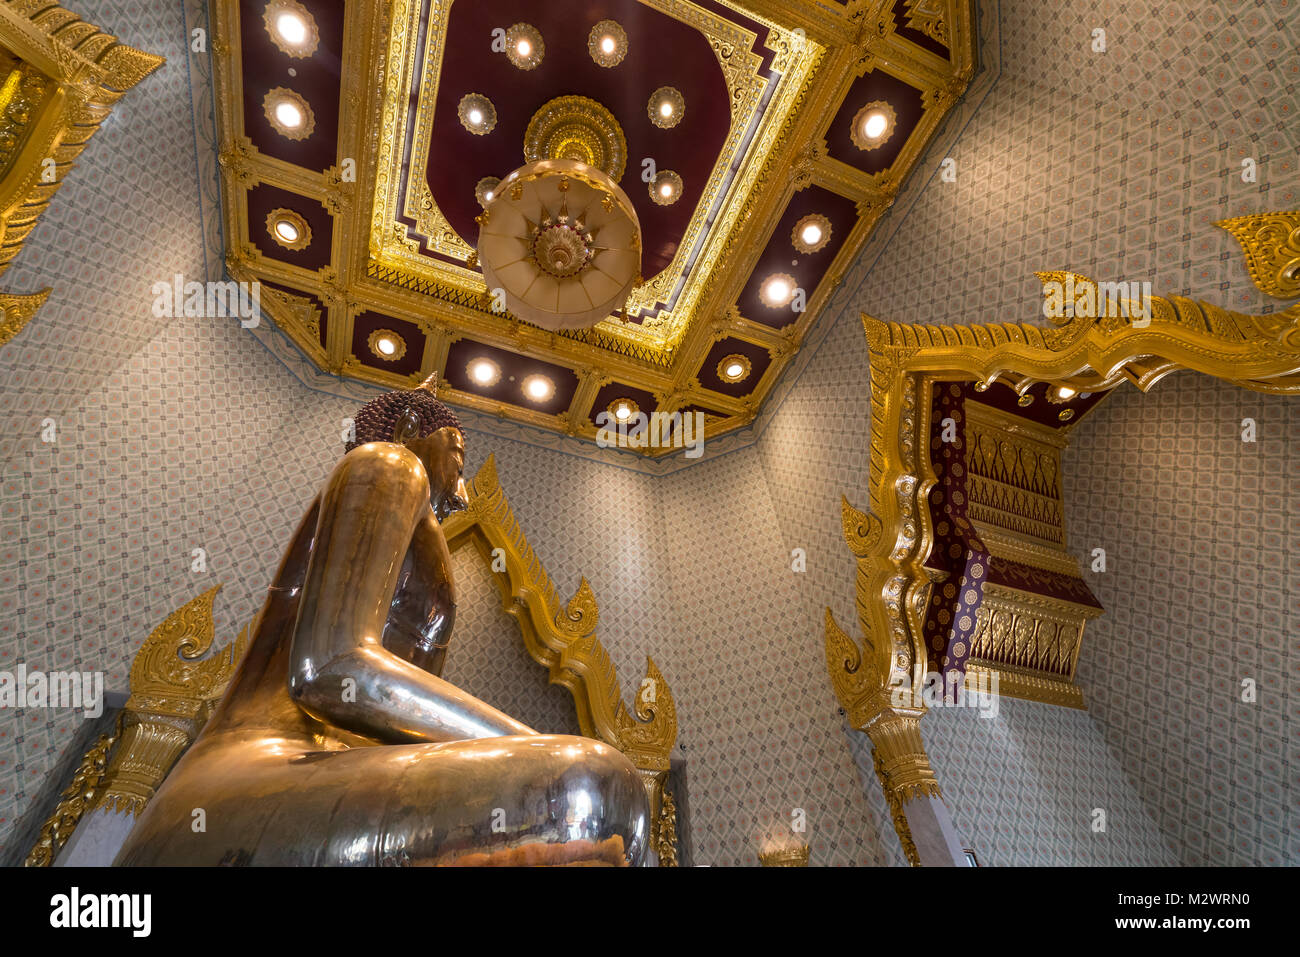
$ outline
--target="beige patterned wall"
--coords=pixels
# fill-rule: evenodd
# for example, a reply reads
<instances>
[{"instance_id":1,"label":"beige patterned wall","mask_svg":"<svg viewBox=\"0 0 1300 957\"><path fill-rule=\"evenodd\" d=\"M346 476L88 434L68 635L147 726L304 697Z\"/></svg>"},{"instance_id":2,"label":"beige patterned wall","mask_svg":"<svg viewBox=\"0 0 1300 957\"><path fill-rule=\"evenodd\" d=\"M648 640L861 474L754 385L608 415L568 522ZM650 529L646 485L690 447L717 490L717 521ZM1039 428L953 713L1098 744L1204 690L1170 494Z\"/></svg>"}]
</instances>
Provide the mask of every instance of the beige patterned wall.
<instances>
[{"instance_id":1,"label":"beige patterned wall","mask_svg":"<svg viewBox=\"0 0 1300 957\"><path fill-rule=\"evenodd\" d=\"M801 811L815 864L902 863L859 733L845 732L822 663L822 608L853 622L853 562L839 535L839 495L866 505L869 382L859 312L899 321L1030 319L1039 308L1032 271L1062 267L1113 279L1152 279L1157 293L1191 292L1245 309L1260 307L1230 240L1208 224L1231 213L1296 205L1295 28L1276 3L1052 4L983 2L981 73L879 228L756 425L756 440L666 475L652 475L496 434L478 418L468 436L470 472L495 452L501 483L534 548L566 598L586 574L600 603L599 634L629 689L653 654L677 697L697 863L753 864L760 844L787 833ZM1147 863L1299 859L1283 796L1296 788L1293 682L1261 683L1260 707L1237 720L1216 671L1292 674L1299 630L1275 608L1298 591L1276 564L1295 550L1290 531L1248 523L1250 493L1294 517L1293 495L1245 486L1239 451L1213 430L1254 401L1217 394L1202 410L1196 389L1169 382L1144 402L1116 395L1079 429L1077 501L1068 519L1074 544L1115 536L1119 563L1166 562L1152 593L1122 593L1118 574L1097 585L1108 612L1086 639L1080 676L1095 707L1091 715L1009 701L997 722L966 714L931 714L924 733L957 825L987 863ZM85 246L78 268L122 293L114 307L135 330L111 350L87 332L98 365L79 367L68 395L46 382L62 362L54 342L80 328L53 300L0 356L16 377L0 385L4 411L17 423L50 409L61 424L54 446L16 428L0 493L0 664L103 669L120 690L134 649L170 610L220 580L219 633L229 636L255 612L285 540L339 453L341 423L361 402L308 387L285 367L285 348L224 323L189 320L153 328L138 275L204 268L179 228L169 257L110 242ZM548 725L562 720L566 694L531 672L484 571L457 556L466 600L448 673ZM31 802L78 720L58 712L0 710L0 862L24 854L40 812ZM1260 405L1259 475L1293 476L1294 403ZM152 161L130 151L128 174L82 169L68 181L113 194L142 223L158 212L151 191L120 188ZM1193 485L1147 486L1115 507L1112 473L1181 472L1205 435L1215 436ZM78 217L56 217L57 203L23 252L36 280L42 259L83 229ZM1218 510L1207 539L1176 534L1180 497L1208 494ZM1214 608L1182 607L1183 581L1211 549L1229 549L1207 572ZM1132 543L1140 516L1171 509L1167 551ZM190 232L211 239L212 156L208 145L195 152L204 218ZM1132 663L1166 660L1153 649L1185 650L1189 664L1149 671L1157 690L1140 694ZM1079 59L1091 22L1102 19L1117 45L1106 62ZM1249 187L1228 175L1243 150L1259 158L1261 182ZM175 142L204 142L202 109L195 129L180 113L169 120ZM1080 832L1080 813L1109 809L1106 838ZM121 27L124 38L170 56L177 37L154 43ZM957 159L958 183L937 180L940 160ZM206 571L192 572L193 548L206 550ZM92 298L83 309L86 324L105 313ZM804 550L806 571L792 569L793 549ZM201 106L203 75L191 74Z\"/></svg>"}]
</instances>

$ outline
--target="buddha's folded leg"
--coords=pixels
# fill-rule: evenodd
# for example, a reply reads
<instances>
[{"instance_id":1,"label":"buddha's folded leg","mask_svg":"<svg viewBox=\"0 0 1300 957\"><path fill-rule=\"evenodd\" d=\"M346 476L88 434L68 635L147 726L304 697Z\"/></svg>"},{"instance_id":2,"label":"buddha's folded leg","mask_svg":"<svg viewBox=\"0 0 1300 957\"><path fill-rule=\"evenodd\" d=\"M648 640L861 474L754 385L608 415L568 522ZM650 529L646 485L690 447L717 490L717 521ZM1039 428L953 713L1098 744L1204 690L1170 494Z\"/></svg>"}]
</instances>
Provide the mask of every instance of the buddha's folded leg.
<instances>
[{"instance_id":1,"label":"buddha's folded leg","mask_svg":"<svg viewBox=\"0 0 1300 957\"><path fill-rule=\"evenodd\" d=\"M346 750L250 754L246 748L212 749L204 757L204 774L187 776L178 789L162 788L146 810L118 860L119 864L388 865L577 863L640 863L649 840L649 805L638 772L618 750L585 737L528 735L431 744L369 747ZM203 808L204 831L193 830L193 809Z\"/></svg>"}]
</instances>

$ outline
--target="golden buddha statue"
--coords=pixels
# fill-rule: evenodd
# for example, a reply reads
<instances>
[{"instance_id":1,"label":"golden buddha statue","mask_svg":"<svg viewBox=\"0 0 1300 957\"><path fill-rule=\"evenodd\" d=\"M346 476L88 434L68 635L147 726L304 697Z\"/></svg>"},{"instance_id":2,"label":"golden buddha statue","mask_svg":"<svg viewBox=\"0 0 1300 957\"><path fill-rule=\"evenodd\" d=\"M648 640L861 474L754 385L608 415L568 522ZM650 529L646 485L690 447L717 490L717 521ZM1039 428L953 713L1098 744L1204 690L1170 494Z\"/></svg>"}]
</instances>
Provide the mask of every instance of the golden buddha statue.
<instances>
[{"instance_id":1,"label":"golden buddha statue","mask_svg":"<svg viewBox=\"0 0 1300 957\"><path fill-rule=\"evenodd\" d=\"M649 807L638 771L617 749L577 736L540 734L439 677L457 608L449 551L439 522L465 506L464 438L458 422L427 382L414 390L389 393L367 404L355 417L355 439L304 516L287 547L264 605L251 627L249 650L209 723L148 804L115 862L119 865L366 865L641 863L649 840Z\"/></svg>"}]
</instances>

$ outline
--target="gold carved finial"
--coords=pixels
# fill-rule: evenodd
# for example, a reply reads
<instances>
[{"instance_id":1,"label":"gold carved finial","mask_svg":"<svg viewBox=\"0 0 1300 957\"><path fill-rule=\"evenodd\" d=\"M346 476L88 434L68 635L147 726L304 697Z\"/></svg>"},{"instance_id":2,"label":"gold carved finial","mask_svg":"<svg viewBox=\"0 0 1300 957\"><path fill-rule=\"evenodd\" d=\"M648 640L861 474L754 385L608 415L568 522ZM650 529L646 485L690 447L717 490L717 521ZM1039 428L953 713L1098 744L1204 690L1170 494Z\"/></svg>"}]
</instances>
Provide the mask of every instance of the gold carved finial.
<instances>
[{"instance_id":1,"label":"gold carved finial","mask_svg":"<svg viewBox=\"0 0 1300 957\"><path fill-rule=\"evenodd\" d=\"M1215 225L1230 233L1241 245L1246 257L1248 270L1255 285L1265 293L1276 298L1290 299L1300 296L1300 210L1254 214L1217 221Z\"/></svg>"},{"instance_id":2,"label":"gold carved finial","mask_svg":"<svg viewBox=\"0 0 1300 957\"><path fill-rule=\"evenodd\" d=\"M424 391L437 396L437 386L438 374L435 370L414 389Z\"/></svg>"}]
</instances>

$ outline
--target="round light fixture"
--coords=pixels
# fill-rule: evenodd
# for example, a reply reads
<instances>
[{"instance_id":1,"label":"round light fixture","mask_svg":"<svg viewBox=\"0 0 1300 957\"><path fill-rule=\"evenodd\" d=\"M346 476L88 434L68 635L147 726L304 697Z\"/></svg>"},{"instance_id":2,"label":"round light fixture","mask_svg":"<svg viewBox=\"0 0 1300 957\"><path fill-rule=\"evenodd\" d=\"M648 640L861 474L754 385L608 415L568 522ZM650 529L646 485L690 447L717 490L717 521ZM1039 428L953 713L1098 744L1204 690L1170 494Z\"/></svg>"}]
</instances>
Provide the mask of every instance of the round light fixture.
<instances>
[{"instance_id":1,"label":"round light fixture","mask_svg":"<svg viewBox=\"0 0 1300 957\"><path fill-rule=\"evenodd\" d=\"M661 206L673 205L680 198L684 185L682 179L676 172L669 170L660 170L648 186L649 194L652 201Z\"/></svg>"},{"instance_id":2,"label":"round light fixture","mask_svg":"<svg viewBox=\"0 0 1300 957\"><path fill-rule=\"evenodd\" d=\"M863 106L854 117L850 132L851 139L855 146L861 150L868 151L878 148L890 139L895 129L897 117L893 108L886 101L873 101Z\"/></svg>"},{"instance_id":3,"label":"round light fixture","mask_svg":"<svg viewBox=\"0 0 1300 957\"><path fill-rule=\"evenodd\" d=\"M647 111L650 121L659 128L668 129L677 126L684 115L685 109L685 102L681 92L671 87L666 86L658 89L652 94L648 102Z\"/></svg>"},{"instance_id":4,"label":"round light fixture","mask_svg":"<svg viewBox=\"0 0 1300 957\"><path fill-rule=\"evenodd\" d=\"M497 363L489 359L481 357L471 361L466 368L467 373L474 384L480 387L486 388L497 384L501 378L501 369Z\"/></svg>"},{"instance_id":5,"label":"round light fixture","mask_svg":"<svg viewBox=\"0 0 1300 957\"><path fill-rule=\"evenodd\" d=\"M603 20L594 25L589 35L588 48L593 61L602 67L611 68L621 63L628 51L628 39L626 33L619 23L613 20Z\"/></svg>"},{"instance_id":6,"label":"round light fixture","mask_svg":"<svg viewBox=\"0 0 1300 957\"><path fill-rule=\"evenodd\" d=\"M264 27L272 42L280 51L293 58L306 58L312 56L319 44L319 32L313 16L303 5L295 0L271 0L264 9L263 18Z\"/></svg>"},{"instance_id":7,"label":"round light fixture","mask_svg":"<svg viewBox=\"0 0 1300 957\"><path fill-rule=\"evenodd\" d=\"M792 229L792 244L797 251L803 254L815 253L825 247L830 240L832 230L830 222L824 215L813 213L805 216L798 220Z\"/></svg>"},{"instance_id":8,"label":"round light fixture","mask_svg":"<svg viewBox=\"0 0 1300 957\"><path fill-rule=\"evenodd\" d=\"M396 361L404 356L407 348L404 339L396 333L386 329L376 329L369 334L366 344L373 355L386 361Z\"/></svg>"},{"instance_id":9,"label":"round light fixture","mask_svg":"<svg viewBox=\"0 0 1300 957\"><path fill-rule=\"evenodd\" d=\"M505 51L508 58L515 67L526 71L534 69L541 63L545 52L545 46L540 32L533 25L521 22L513 25L506 31L505 42Z\"/></svg>"},{"instance_id":10,"label":"round light fixture","mask_svg":"<svg viewBox=\"0 0 1300 957\"><path fill-rule=\"evenodd\" d=\"M493 198L479 217L478 256L488 290L503 289L508 310L519 318L550 330L587 328L623 308L632 289L640 281L641 231L635 208L619 186L606 172L573 159L544 159L526 165L506 176L493 191Z\"/></svg>"},{"instance_id":11,"label":"round light fixture","mask_svg":"<svg viewBox=\"0 0 1300 957\"><path fill-rule=\"evenodd\" d=\"M269 212L265 221L267 232L277 244L287 249L297 251L305 248L310 244L312 236L310 226L301 214L285 208L276 208Z\"/></svg>"},{"instance_id":12,"label":"round light fixture","mask_svg":"<svg viewBox=\"0 0 1300 957\"><path fill-rule=\"evenodd\" d=\"M471 92L460 99L458 106L458 115L463 128L476 135L484 135L496 128L497 114L494 105L486 96Z\"/></svg>"},{"instance_id":13,"label":"round light fixture","mask_svg":"<svg viewBox=\"0 0 1300 957\"><path fill-rule=\"evenodd\" d=\"M783 308L791 303L795 295L797 284L793 276L782 273L771 274L761 284L759 295L761 302L770 308Z\"/></svg>"},{"instance_id":14,"label":"round light fixture","mask_svg":"<svg viewBox=\"0 0 1300 957\"><path fill-rule=\"evenodd\" d=\"M486 207L493 199L495 194L494 192L501 180L497 177L484 177L477 182L475 189L475 197L481 206Z\"/></svg>"},{"instance_id":15,"label":"round light fixture","mask_svg":"<svg viewBox=\"0 0 1300 957\"><path fill-rule=\"evenodd\" d=\"M719 378L723 381L729 383L741 382L748 377L752 369L751 363L748 357L740 354L733 354L725 357L719 362L716 370Z\"/></svg>"},{"instance_id":16,"label":"round light fixture","mask_svg":"<svg viewBox=\"0 0 1300 957\"><path fill-rule=\"evenodd\" d=\"M264 94L263 107L265 117L276 132L290 140L299 141L307 139L315 129L314 113L304 98L296 92L283 87L277 87Z\"/></svg>"},{"instance_id":17,"label":"round light fixture","mask_svg":"<svg viewBox=\"0 0 1300 957\"><path fill-rule=\"evenodd\" d=\"M545 403L555 396L555 383L549 378L540 374L534 374L523 379L522 390L526 398L537 403Z\"/></svg>"},{"instance_id":18,"label":"round light fixture","mask_svg":"<svg viewBox=\"0 0 1300 957\"><path fill-rule=\"evenodd\" d=\"M629 398L617 398L607 406L607 410L614 418L617 422L626 422L639 412L639 406L635 401Z\"/></svg>"},{"instance_id":19,"label":"round light fixture","mask_svg":"<svg viewBox=\"0 0 1300 957\"><path fill-rule=\"evenodd\" d=\"M1057 396L1062 400L1068 400L1074 397L1077 391L1067 386L1059 386L1056 391Z\"/></svg>"}]
</instances>

